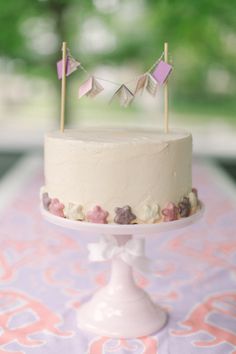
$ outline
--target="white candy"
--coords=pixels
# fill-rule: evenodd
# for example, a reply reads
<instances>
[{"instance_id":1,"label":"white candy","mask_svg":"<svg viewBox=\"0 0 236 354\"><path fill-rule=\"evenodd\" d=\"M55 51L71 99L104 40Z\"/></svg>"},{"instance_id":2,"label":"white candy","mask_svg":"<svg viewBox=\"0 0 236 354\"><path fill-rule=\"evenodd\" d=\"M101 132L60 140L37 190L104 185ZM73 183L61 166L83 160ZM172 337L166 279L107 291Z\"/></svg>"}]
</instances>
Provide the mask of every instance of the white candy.
<instances>
[{"instance_id":1,"label":"white candy","mask_svg":"<svg viewBox=\"0 0 236 354\"><path fill-rule=\"evenodd\" d=\"M141 213L139 217L143 222L150 223L154 223L161 219L160 210L160 208L158 204L152 204L150 205L144 205L142 209Z\"/></svg>"},{"instance_id":2,"label":"white candy","mask_svg":"<svg viewBox=\"0 0 236 354\"><path fill-rule=\"evenodd\" d=\"M43 185L42 187L41 185L40 192L40 198L42 198L43 194L46 193L47 193L46 187Z\"/></svg>"},{"instance_id":3,"label":"white candy","mask_svg":"<svg viewBox=\"0 0 236 354\"><path fill-rule=\"evenodd\" d=\"M84 220L85 216L84 217L83 209L82 205L77 205L73 203L69 203L67 207L66 206L65 214L68 219L75 220Z\"/></svg>"},{"instance_id":4,"label":"white candy","mask_svg":"<svg viewBox=\"0 0 236 354\"><path fill-rule=\"evenodd\" d=\"M197 208L198 204L198 200L196 194L194 192L190 192L188 195L189 201L191 205L192 212L195 212Z\"/></svg>"}]
</instances>

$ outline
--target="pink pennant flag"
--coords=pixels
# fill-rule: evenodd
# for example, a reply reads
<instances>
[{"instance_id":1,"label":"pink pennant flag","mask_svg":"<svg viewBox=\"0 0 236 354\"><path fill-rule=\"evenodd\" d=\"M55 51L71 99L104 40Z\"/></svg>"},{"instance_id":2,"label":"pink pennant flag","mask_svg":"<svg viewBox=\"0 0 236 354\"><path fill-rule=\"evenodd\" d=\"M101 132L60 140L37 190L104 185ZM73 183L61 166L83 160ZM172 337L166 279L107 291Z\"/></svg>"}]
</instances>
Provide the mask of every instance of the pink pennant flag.
<instances>
[{"instance_id":1,"label":"pink pennant flag","mask_svg":"<svg viewBox=\"0 0 236 354\"><path fill-rule=\"evenodd\" d=\"M77 70L80 65L80 63L72 57L71 56L67 56L66 61L66 76L68 76L76 70ZM57 71L58 79L61 79L62 77L62 73L63 61L61 60L57 62Z\"/></svg>"},{"instance_id":2,"label":"pink pennant flag","mask_svg":"<svg viewBox=\"0 0 236 354\"><path fill-rule=\"evenodd\" d=\"M148 93L154 96L156 95L158 87L158 84L156 80L152 75L148 73L149 74L145 74L140 77L136 85L135 92L134 90L134 95L135 95L140 92L142 93L144 89L146 89Z\"/></svg>"},{"instance_id":3,"label":"pink pennant flag","mask_svg":"<svg viewBox=\"0 0 236 354\"><path fill-rule=\"evenodd\" d=\"M134 95L138 94L140 91L141 93L142 94L145 87L146 87L147 81L147 74L142 74L144 75L140 76L137 82L136 87L134 93Z\"/></svg>"},{"instance_id":4,"label":"pink pennant flag","mask_svg":"<svg viewBox=\"0 0 236 354\"><path fill-rule=\"evenodd\" d=\"M160 85L164 84L167 79L169 76L173 68L171 65L161 60L157 65L155 69L152 73L152 75L155 79Z\"/></svg>"},{"instance_id":5,"label":"pink pennant flag","mask_svg":"<svg viewBox=\"0 0 236 354\"><path fill-rule=\"evenodd\" d=\"M82 84L79 88L78 97L79 99L85 95L90 97L94 97L97 95L104 89L102 85L92 76L93 77L91 77L83 83Z\"/></svg>"}]
</instances>

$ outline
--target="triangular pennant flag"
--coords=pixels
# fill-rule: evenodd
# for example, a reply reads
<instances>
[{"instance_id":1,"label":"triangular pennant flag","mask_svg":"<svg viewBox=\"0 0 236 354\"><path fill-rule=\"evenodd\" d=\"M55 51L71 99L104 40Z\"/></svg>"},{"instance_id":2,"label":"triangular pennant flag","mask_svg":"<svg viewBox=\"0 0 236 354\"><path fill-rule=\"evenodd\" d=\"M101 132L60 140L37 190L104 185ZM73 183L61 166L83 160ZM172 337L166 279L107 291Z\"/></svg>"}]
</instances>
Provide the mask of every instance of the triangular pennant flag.
<instances>
[{"instance_id":1,"label":"triangular pennant flag","mask_svg":"<svg viewBox=\"0 0 236 354\"><path fill-rule=\"evenodd\" d=\"M79 68L80 64L78 61L71 56L68 56L67 54L66 63L66 76L68 76ZM62 77L62 73L63 61L61 60L57 62L57 71L58 79L61 79Z\"/></svg>"},{"instance_id":2,"label":"triangular pennant flag","mask_svg":"<svg viewBox=\"0 0 236 354\"><path fill-rule=\"evenodd\" d=\"M145 89L148 77L147 74L144 74L138 79L134 93L134 95L135 95L141 91L141 95L142 94L144 89Z\"/></svg>"},{"instance_id":3,"label":"triangular pennant flag","mask_svg":"<svg viewBox=\"0 0 236 354\"><path fill-rule=\"evenodd\" d=\"M123 84L122 84L116 92L114 93L110 102L114 100L117 97L121 106L126 107L132 102L134 98L134 94L128 89L128 87Z\"/></svg>"},{"instance_id":4,"label":"triangular pennant flag","mask_svg":"<svg viewBox=\"0 0 236 354\"><path fill-rule=\"evenodd\" d=\"M157 82L151 74L147 74L146 89L152 96L155 96L157 92Z\"/></svg>"},{"instance_id":5,"label":"triangular pennant flag","mask_svg":"<svg viewBox=\"0 0 236 354\"><path fill-rule=\"evenodd\" d=\"M76 59L71 56L69 56L68 70L69 74L68 75L75 71L79 68L81 64Z\"/></svg>"},{"instance_id":6,"label":"triangular pennant flag","mask_svg":"<svg viewBox=\"0 0 236 354\"><path fill-rule=\"evenodd\" d=\"M85 95L90 97L94 97L98 94L103 90L104 90L103 86L92 76L84 82L79 88L78 97L79 99Z\"/></svg>"},{"instance_id":7,"label":"triangular pennant flag","mask_svg":"<svg viewBox=\"0 0 236 354\"><path fill-rule=\"evenodd\" d=\"M155 79L160 85L163 85L168 78L173 68L170 64L161 60L157 65L155 69L152 73L152 75Z\"/></svg>"},{"instance_id":8,"label":"triangular pennant flag","mask_svg":"<svg viewBox=\"0 0 236 354\"><path fill-rule=\"evenodd\" d=\"M90 91L87 95L90 97L94 97L100 93L100 92L104 90L104 88L98 81L98 80L93 77L92 80L92 87Z\"/></svg>"}]
</instances>

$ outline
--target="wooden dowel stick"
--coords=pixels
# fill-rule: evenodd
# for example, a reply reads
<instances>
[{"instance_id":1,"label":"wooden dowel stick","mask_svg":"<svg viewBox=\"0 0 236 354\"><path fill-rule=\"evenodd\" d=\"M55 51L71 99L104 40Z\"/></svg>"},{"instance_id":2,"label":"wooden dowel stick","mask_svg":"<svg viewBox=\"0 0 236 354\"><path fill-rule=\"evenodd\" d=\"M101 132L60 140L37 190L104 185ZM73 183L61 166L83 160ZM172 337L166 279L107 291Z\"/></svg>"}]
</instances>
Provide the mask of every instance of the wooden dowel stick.
<instances>
[{"instance_id":1,"label":"wooden dowel stick","mask_svg":"<svg viewBox=\"0 0 236 354\"><path fill-rule=\"evenodd\" d=\"M64 132L65 113L65 107L66 89L66 68L67 50L67 43L65 42L63 42L62 47L62 71L61 90L61 108L60 127L60 131L63 132Z\"/></svg>"},{"instance_id":2,"label":"wooden dowel stick","mask_svg":"<svg viewBox=\"0 0 236 354\"><path fill-rule=\"evenodd\" d=\"M167 80L164 86L164 129L165 133L167 133L169 132L169 128L168 113L169 115L168 108L168 80ZM167 62L168 62L168 44L166 41L164 44L164 61Z\"/></svg>"}]
</instances>

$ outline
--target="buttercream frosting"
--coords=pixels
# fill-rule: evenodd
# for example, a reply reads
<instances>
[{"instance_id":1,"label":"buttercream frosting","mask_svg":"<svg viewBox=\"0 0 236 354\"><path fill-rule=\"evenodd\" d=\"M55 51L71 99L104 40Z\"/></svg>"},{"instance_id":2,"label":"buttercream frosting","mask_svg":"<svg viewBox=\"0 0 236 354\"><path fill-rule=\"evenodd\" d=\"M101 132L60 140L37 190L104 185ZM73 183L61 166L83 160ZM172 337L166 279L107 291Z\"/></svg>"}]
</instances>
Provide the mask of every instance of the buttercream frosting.
<instances>
[{"instance_id":1,"label":"buttercream frosting","mask_svg":"<svg viewBox=\"0 0 236 354\"><path fill-rule=\"evenodd\" d=\"M84 215L98 205L109 213L108 222L114 222L115 208L129 205L138 219L143 220L143 211L149 208L144 206L157 205L162 209L170 201L177 204L192 191L192 138L190 133L178 131L171 131L167 134L159 130L104 128L83 128L79 130L66 130L62 133L58 131L47 133L45 137L45 154L44 158L45 184L45 189L51 198L58 198L64 204L66 209L69 204L82 205ZM147 222L157 222L158 218L147 217Z\"/></svg>"}]
</instances>

